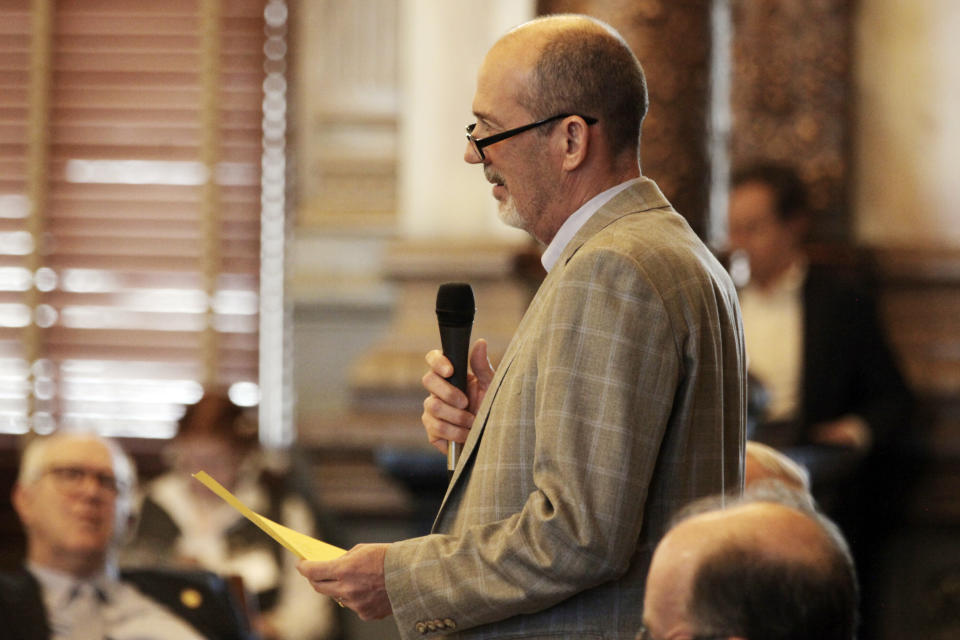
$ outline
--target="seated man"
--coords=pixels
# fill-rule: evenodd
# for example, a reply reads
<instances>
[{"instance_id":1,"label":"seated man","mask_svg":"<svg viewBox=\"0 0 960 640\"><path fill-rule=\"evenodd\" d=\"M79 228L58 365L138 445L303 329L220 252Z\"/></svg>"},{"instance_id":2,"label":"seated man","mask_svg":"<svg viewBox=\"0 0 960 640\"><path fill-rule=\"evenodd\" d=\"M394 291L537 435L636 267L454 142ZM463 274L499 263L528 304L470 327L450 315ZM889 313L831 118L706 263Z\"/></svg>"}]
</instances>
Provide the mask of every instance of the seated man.
<instances>
[{"instance_id":1,"label":"seated man","mask_svg":"<svg viewBox=\"0 0 960 640\"><path fill-rule=\"evenodd\" d=\"M864 259L849 259L850 249L817 250L806 240L814 220L805 183L791 166L762 163L742 168L733 175L729 209L730 249L738 257L739 291L749 369L750 397L759 400L752 405L747 437L780 450L809 470L810 490L822 510L840 526L862 568L869 570L878 565L881 545L889 530L891 501L898 489L895 472L902 466L891 462L911 418L912 397L885 332L877 299L873 270Z\"/></svg>"},{"instance_id":2,"label":"seated man","mask_svg":"<svg viewBox=\"0 0 960 640\"><path fill-rule=\"evenodd\" d=\"M858 589L853 562L843 536L832 522L814 510L807 495L786 492L749 492L741 499L726 498L726 506L718 499L706 512L700 503L668 531L655 550L647 581L643 615L644 627L637 636L637 640L662 640L668 638L719 638L762 640L852 640L856 636Z\"/></svg>"},{"instance_id":3,"label":"seated man","mask_svg":"<svg viewBox=\"0 0 960 640\"><path fill-rule=\"evenodd\" d=\"M239 640L251 637L223 581L206 572L141 571L118 573L115 556L130 520L135 474L131 462L115 444L89 433L60 433L31 441L24 452L12 500L24 526L27 540L26 569L12 574L0 574L0 628L7 640L79 639L158 640Z\"/></svg>"},{"instance_id":4,"label":"seated man","mask_svg":"<svg viewBox=\"0 0 960 640\"><path fill-rule=\"evenodd\" d=\"M804 184L790 167L773 164L757 164L736 172L730 197L730 251L746 259L750 269L736 268L748 274L748 281L738 283L751 382L765 387L766 405L751 438L780 449L814 445L860 457L875 444L883 444L909 421L911 396L886 337L868 277L858 269L842 272L837 267L816 263L807 257L806 237L811 221ZM817 460L803 459L811 471L816 496L820 467Z\"/></svg>"}]
</instances>

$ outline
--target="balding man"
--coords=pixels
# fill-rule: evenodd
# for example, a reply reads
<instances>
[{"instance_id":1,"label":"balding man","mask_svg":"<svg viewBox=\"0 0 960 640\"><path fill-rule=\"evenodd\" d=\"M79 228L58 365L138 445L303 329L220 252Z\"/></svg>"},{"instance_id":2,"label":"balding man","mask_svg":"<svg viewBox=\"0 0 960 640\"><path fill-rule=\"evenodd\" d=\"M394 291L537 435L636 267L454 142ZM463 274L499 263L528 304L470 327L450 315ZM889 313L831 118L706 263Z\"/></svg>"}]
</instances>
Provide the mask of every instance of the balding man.
<instances>
[{"instance_id":1,"label":"balding man","mask_svg":"<svg viewBox=\"0 0 960 640\"><path fill-rule=\"evenodd\" d=\"M241 640L252 637L223 581L205 572L117 571L116 556L130 520L135 474L128 457L112 442L91 433L62 433L32 440L25 450L11 500L23 524L27 540L27 564L22 571L0 575L0 636L7 640L220 640Z\"/></svg>"},{"instance_id":2,"label":"balding man","mask_svg":"<svg viewBox=\"0 0 960 640\"><path fill-rule=\"evenodd\" d=\"M644 603L644 624L636 640L663 640L675 638L774 640L853 640L856 635L858 589L853 562L846 543L837 526L813 509L808 496L780 491L776 494L762 493L722 506L719 502L712 508L679 521L658 544L650 569Z\"/></svg>"},{"instance_id":3,"label":"balding man","mask_svg":"<svg viewBox=\"0 0 960 640\"><path fill-rule=\"evenodd\" d=\"M430 536L384 545L360 546L331 563L302 563L301 570L320 592L337 599L366 619L393 613L403 639L442 634L466 638L632 638L641 621L638 609L650 556L673 511L696 497L740 489L745 407L743 340L735 291L726 273L639 166L640 130L648 102L642 67L622 38L606 24L583 16L544 17L514 29L492 46L479 72L464 160L482 167L505 223L524 229L546 247L542 260L548 272L495 373L488 363L482 339L472 348L467 395L443 379L453 370L440 351L429 352L423 420L429 439L442 452L451 440L465 445Z\"/></svg>"},{"instance_id":4,"label":"balding man","mask_svg":"<svg viewBox=\"0 0 960 640\"><path fill-rule=\"evenodd\" d=\"M810 493L810 481L807 469L780 452L764 444L753 441L747 441L745 448L744 483L745 488L749 489L753 486L762 486L770 483L779 484L789 489L802 493Z\"/></svg>"}]
</instances>

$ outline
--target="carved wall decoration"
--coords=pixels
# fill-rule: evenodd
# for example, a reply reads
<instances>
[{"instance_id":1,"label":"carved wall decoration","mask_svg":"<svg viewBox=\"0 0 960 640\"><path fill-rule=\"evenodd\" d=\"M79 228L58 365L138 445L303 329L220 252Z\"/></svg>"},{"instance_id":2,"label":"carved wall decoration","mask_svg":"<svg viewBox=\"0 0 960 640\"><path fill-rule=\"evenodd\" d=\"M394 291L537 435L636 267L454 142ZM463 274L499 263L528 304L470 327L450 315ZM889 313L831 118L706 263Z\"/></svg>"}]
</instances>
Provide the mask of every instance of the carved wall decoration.
<instances>
[{"instance_id":1,"label":"carved wall decoration","mask_svg":"<svg viewBox=\"0 0 960 640\"><path fill-rule=\"evenodd\" d=\"M710 168L707 156L707 124L711 45L710 10L714 0L539 0L538 13L583 13L603 20L618 30L628 42L642 64L647 77L650 100L650 108L643 128L642 161L644 173L655 180L675 207L702 237L707 225Z\"/></svg>"},{"instance_id":2,"label":"carved wall decoration","mask_svg":"<svg viewBox=\"0 0 960 640\"><path fill-rule=\"evenodd\" d=\"M848 190L851 140L850 125L852 0L732 0L733 51L731 163L734 168L757 159L768 159L795 165L810 188L811 204L821 220L814 232L823 239L845 239L849 234Z\"/></svg>"}]
</instances>

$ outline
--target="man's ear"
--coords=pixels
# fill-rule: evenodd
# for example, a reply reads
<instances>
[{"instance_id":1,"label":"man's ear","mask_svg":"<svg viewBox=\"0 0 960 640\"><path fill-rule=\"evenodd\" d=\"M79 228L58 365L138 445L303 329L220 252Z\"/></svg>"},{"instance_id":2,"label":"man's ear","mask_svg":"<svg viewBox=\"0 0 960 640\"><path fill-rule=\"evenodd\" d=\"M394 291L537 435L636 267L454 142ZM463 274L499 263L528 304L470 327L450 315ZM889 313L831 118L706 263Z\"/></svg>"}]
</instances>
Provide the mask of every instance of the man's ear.
<instances>
[{"instance_id":1,"label":"man's ear","mask_svg":"<svg viewBox=\"0 0 960 640\"><path fill-rule=\"evenodd\" d=\"M581 117L572 116L564 119L561 123L563 135L563 155L562 168L567 171L572 171L578 168L585 162L589 148L591 133L587 124Z\"/></svg>"},{"instance_id":2,"label":"man's ear","mask_svg":"<svg viewBox=\"0 0 960 640\"><path fill-rule=\"evenodd\" d=\"M29 518L31 501L28 495L29 490L19 483L15 483L11 493L11 502L21 521L25 526Z\"/></svg>"}]
</instances>

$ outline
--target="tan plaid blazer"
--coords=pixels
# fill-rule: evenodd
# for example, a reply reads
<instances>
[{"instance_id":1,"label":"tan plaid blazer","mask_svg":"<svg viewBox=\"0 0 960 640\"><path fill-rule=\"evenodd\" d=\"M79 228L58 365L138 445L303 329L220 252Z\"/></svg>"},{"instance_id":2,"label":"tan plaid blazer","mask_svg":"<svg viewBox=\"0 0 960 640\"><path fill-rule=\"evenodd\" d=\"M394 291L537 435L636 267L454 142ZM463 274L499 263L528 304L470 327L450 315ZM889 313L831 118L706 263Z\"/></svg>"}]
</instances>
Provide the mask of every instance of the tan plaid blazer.
<instances>
[{"instance_id":1,"label":"tan plaid blazer","mask_svg":"<svg viewBox=\"0 0 960 640\"><path fill-rule=\"evenodd\" d=\"M386 555L386 584L402 639L447 635L460 638L633 638L641 622L644 581L652 551L676 509L697 497L741 488L745 413L745 363L743 335L736 293L727 273L649 179L641 179L602 207L575 236L538 290L502 360L479 411L430 535L392 544Z\"/></svg>"}]
</instances>

